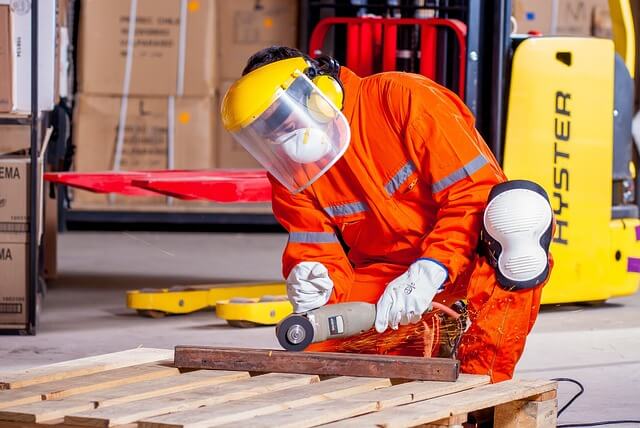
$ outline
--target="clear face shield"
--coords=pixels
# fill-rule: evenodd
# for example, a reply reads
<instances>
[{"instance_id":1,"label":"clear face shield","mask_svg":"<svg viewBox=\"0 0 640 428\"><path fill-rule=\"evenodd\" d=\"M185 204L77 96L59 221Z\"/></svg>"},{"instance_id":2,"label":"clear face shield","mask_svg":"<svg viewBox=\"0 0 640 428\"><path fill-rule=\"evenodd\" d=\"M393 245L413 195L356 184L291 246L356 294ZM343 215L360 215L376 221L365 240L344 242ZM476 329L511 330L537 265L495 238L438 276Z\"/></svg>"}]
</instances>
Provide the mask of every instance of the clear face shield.
<instances>
[{"instance_id":1,"label":"clear face shield","mask_svg":"<svg viewBox=\"0 0 640 428\"><path fill-rule=\"evenodd\" d=\"M309 186L325 173L346 152L350 139L350 127L345 117L304 74L299 74L286 89L279 89L271 105L257 118L251 124L232 133L235 139L259 161L261 165L293 193L297 193Z\"/></svg>"}]
</instances>

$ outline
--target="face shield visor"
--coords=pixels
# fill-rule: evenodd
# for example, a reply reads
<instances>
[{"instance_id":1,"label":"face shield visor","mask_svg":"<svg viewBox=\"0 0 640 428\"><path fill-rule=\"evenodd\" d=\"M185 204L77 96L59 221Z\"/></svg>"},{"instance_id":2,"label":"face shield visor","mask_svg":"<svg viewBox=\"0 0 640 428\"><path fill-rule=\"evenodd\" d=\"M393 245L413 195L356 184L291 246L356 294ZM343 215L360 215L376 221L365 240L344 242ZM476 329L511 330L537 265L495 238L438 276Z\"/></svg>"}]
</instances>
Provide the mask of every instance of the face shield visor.
<instances>
[{"instance_id":1,"label":"face shield visor","mask_svg":"<svg viewBox=\"0 0 640 428\"><path fill-rule=\"evenodd\" d=\"M326 172L346 152L350 139L350 129L346 118L329 100L304 74L300 73L285 87L278 88L271 104L266 110L248 125L232 132L233 137L270 173L293 193L297 193L308 187Z\"/></svg>"}]
</instances>

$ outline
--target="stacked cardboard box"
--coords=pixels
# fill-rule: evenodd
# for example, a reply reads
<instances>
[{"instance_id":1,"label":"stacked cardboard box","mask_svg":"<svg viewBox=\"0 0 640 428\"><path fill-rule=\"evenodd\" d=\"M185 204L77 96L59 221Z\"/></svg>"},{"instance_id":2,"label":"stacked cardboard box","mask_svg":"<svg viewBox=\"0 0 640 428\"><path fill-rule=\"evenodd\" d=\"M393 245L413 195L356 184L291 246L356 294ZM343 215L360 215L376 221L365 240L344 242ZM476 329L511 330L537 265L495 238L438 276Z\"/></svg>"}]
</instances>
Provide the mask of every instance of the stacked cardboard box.
<instances>
[{"instance_id":1,"label":"stacked cardboard box","mask_svg":"<svg viewBox=\"0 0 640 428\"><path fill-rule=\"evenodd\" d=\"M609 13L608 0L513 0L513 14L516 19L519 33L526 33L530 31L537 31L547 35L553 35L611 37L611 18Z\"/></svg>"},{"instance_id":2,"label":"stacked cardboard box","mask_svg":"<svg viewBox=\"0 0 640 428\"><path fill-rule=\"evenodd\" d=\"M215 34L214 30L215 0L186 1L174 0L83 0L81 7L78 62L78 86L81 92L76 99L74 141L77 147L75 166L77 171L184 169L207 168L213 165L213 132L211 120L216 78L214 63ZM139 205L163 203L164 197L111 198L77 190L74 195L74 207L81 205L103 205L110 202Z\"/></svg>"},{"instance_id":3,"label":"stacked cardboard box","mask_svg":"<svg viewBox=\"0 0 640 428\"><path fill-rule=\"evenodd\" d=\"M14 153L2 152L0 156L0 327L26 324L27 320L27 297L29 234L29 214L30 202L29 198L30 174L30 159L25 149L30 144L30 125L1 125L0 130L0 141L4 143L8 141L20 150L9 150ZM42 205L36 208L40 220L36 222L38 231L41 231ZM42 179L37 184L41 195ZM41 178L42 160L38 165Z\"/></svg>"},{"instance_id":4,"label":"stacked cardboard box","mask_svg":"<svg viewBox=\"0 0 640 428\"><path fill-rule=\"evenodd\" d=\"M24 158L0 158L0 278L2 278L2 287L0 287L0 325L23 324L27 322L27 300L26 290L28 266L28 228L27 224L28 166ZM4 132L4 125L0 129L0 137Z\"/></svg>"},{"instance_id":5,"label":"stacked cardboard box","mask_svg":"<svg viewBox=\"0 0 640 428\"><path fill-rule=\"evenodd\" d=\"M254 0L238 0L230 1L218 0L218 28L219 40L217 60L219 65L218 106L224 95L233 82L239 78L248 58L259 50L272 45L297 46L297 36L298 0L265 0L258 2ZM219 122L217 128L217 166L221 168L249 168L260 167L254 158L227 133ZM217 121L221 116L217 114Z\"/></svg>"},{"instance_id":6,"label":"stacked cardboard box","mask_svg":"<svg viewBox=\"0 0 640 428\"><path fill-rule=\"evenodd\" d=\"M78 63L78 85L80 92L76 103L74 137L77 148L75 167L78 171L229 168L260 167L241 146L235 144L219 123L219 108L222 97L231 82L239 77L247 58L259 49L275 44L296 46L297 30L297 0L291 0L136 0L83 0L81 9ZM74 207L93 207L111 203L134 205L163 204L165 199L160 197L113 198L77 191L74 197Z\"/></svg>"}]
</instances>

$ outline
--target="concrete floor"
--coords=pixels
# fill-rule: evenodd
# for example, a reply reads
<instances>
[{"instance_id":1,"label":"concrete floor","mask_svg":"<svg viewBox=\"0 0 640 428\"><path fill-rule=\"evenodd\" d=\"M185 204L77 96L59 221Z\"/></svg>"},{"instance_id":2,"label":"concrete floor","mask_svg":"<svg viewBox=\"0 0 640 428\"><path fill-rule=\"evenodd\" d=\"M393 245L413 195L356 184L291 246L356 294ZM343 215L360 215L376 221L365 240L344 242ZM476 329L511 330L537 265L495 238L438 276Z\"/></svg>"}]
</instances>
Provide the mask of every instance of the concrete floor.
<instances>
[{"instance_id":1,"label":"concrete floor","mask_svg":"<svg viewBox=\"0 0 640 428\"><path fill-rule=\"evenodd\" d=\"M179 344L261 347L277 347L272 328L238 329L230 328L210 311L161 319L142 318L125 308L125 289L169 286L179 284L201 284L224 281L277 280L280 276L280 254L286 239L284 234L124 233L113 232L107 233L74 232L60 235L59 279L51 283L44 305L38 335L34 337L0 337L0 371L16 369L131 348L139 346L169 348ZM583 383L587 391L560 418L561 423L589 422L616 419L640 419L640 294L631 297L613 300L602 306L593 308L572 306L544 308L541 313L518 368L517 376L529 378L571 377ZM578 388L568 384L560 384L560 406L569 399Z\"/></svg>"}]
</instances>

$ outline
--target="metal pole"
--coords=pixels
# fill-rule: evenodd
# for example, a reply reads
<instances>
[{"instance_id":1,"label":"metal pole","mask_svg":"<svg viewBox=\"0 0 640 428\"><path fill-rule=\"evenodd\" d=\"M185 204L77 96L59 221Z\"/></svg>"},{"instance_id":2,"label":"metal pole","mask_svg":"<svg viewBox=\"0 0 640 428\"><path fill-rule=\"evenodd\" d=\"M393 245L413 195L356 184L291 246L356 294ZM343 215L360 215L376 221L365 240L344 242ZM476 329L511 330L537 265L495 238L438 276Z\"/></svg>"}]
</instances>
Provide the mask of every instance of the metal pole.
<instances>
[{"instance_id":1,"label":"metal pole","mask_svg":"<svg viewBox=\"0 0 640 428\"><path fill-rule=\"evenodd\" d=\"M492 62L492 74L493 78L492 85L493 102L491 108L489 145L499 163L502 163L502 156L503 152L502 147L504 128L506 97L507 92L506 89L507 63L510 45L511 9L511 2L507 0L495 0L495 5L493 43L494 48Z\"/></svg>"},{"instance_id":2,"label":"metal pole","mask_svg":"<svg viewBox=\"0 0 640 428\"><path fill-rule=\"evenodd\" d=\"M39 153L38 104L38 0L32 0L31 19L31 120L30 169L29 192L29 237L28 252L29 256L28 285L28 323L27 330L29 334L36 334L36 304L39 272L38 265L38 235L37 230L38 218L38 201L40 196L38 192L38 157Z\"/></svg>"},{"instance_id":3,"label":"metal pole","mask_svg":"<svg viewBox=\"0 0 640 428\"><path fill-rule=\"evenodd\" d=\"M478 87L479 83L478 74L478 67L480 56L480 29L481 9L480 0L469 0L468 6L467 37L467 54L466 52L467 64L465 82L465 102L474 116L478 115Z\"/></svg>"}]
</instances>

